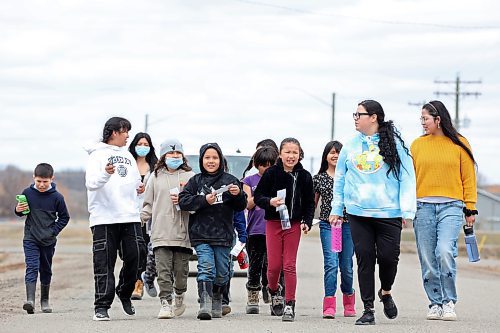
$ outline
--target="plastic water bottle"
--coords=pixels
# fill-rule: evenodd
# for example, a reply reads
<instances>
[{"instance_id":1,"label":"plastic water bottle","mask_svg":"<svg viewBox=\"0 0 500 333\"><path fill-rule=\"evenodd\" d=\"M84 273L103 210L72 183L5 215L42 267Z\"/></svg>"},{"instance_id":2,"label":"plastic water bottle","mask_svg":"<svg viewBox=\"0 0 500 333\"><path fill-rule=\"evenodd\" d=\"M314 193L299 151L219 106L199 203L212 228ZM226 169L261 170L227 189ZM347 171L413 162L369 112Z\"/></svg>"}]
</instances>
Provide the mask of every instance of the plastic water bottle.
<instances>
[{"instance_id":1,"label":"plastic water bottle","mask_svg":"<svg viewBox=\"0 0 500 333\"><path fill-rule=\"evenodd\" d=\"M286 205L283 204L278 207L281 222L282 230L286 230L291 228L291 224L290 222L288 210L286 206Z\"/></svg>"},{"instance_id":2,"label":"plastic water bottle","mask_svg":"<svg viewBox=\"0 0 500 333\"><path fill-rule=\"evenodd\" d=\"M337 253L342 251L342 224L338 224L336 225L332 225L331 228L331 241L332 251Z\"/></svg>"},{"instance_id":3,"label":"plastic water bottle","mask_svg":"<svg viewBox=\"0 0 500 333\"><path fill-rule=\"evenodd\" d=\"M480 260L479 252L478 250L476 238L474 232L473 227L467 227L465 224L463 227L465 235L464 237L469 261L472 262L476 262Z\"/></svg>"}]
</instances>

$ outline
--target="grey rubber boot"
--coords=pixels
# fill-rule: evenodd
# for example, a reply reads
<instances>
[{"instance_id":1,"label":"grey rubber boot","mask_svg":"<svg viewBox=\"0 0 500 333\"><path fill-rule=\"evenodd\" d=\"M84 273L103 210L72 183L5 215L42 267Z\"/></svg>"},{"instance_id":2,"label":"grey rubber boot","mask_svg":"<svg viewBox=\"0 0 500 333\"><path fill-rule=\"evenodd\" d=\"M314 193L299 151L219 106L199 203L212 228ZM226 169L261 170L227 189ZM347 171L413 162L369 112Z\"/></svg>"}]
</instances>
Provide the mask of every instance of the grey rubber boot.
<instances>
[{"instance_id":1,"label":"grey rubber boot","mask_svg":"<svg viewBox=\"0 0 500 333\"><path fill-rule=\"evenodd\" d=\"M36 283L26 283L26 289L27 301L23 304L23 309L27 311L28 314L34 314L35 296L36 287Z\"/></svg>"},{"instance_id":2,"label":"grey rubber boot","mask_svg":"<svg viewBox=\"0 0 500 333\"><path fill-rule=\"evenodd\" d=\"M49 304L49 296L50 284L48 285L41 285L41 306L42 312L47 313L51 313L52 311L52 309Z\"/></svg>"},{"instance_id":3,"label":"grey rubber boot","mask_svg":"<svg viewBox=\"0 0 500 333\"><path fill-rule=\"evenodd\" d=\"M212 320L212 289L213 287L211 282L203 282L199 281L198 284L198 292L200 305L200 309L198 312L197 318L201 320Z\"/></svg>"},{"instance_id":4,"label":"grey rubber boot","mask_svg":"<svg viewBox=\"0 0 500 333\"><path fill-rule=\"evenodd\" d=\"M212 318L222 318L222 301L223 293L225 286L220 286L214 285L213 288L212 310Z\"/></svg>"}]
</instances>

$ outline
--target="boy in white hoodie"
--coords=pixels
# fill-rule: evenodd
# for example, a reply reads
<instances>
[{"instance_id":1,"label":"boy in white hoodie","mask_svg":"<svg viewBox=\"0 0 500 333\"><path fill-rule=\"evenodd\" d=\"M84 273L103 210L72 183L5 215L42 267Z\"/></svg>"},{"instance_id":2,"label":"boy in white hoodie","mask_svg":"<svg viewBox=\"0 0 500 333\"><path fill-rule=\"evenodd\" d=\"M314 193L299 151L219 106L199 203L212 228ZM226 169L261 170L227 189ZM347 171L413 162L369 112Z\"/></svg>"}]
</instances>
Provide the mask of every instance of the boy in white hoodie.
<instances>
[{"instance_id":1,"label":"boy in white hoodie","mask_svg":"<svg viewBox=\"0 0 500 333\"><path fill-rule=\"evenodd\" d=\"M112 117L106 123L103 130L103 140L89 151L89 158L86 173L86 183L88 198L89 221L93 236L93 256L95 291L95 312L93 320L100 321L109 321L108 310L112 304L115 294L115 284L114 269L118 251L123 263L116 291L126 315L133 316L135 311L130 299L135 285L141 249L144 249L139 210L136 203L137 195L143 193L144 189L135 160L125 147L129 136L128 132L131 128L130 122L124 118Z\"/></svg>"}]
</instances>

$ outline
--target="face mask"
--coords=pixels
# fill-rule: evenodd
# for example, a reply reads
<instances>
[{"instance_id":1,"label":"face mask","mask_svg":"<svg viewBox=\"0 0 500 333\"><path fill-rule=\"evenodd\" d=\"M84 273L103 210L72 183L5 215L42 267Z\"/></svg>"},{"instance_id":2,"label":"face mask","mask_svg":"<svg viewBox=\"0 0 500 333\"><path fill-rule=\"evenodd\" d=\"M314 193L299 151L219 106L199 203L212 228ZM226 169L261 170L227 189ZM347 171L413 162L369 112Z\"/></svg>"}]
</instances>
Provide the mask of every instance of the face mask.
<instances>
[{"instance_id":1,"label":"face mask","mask_svg":"<svg viewBox=\"0 0 500 333\"><path fill-rule=\"evenodd\" d=\"M166 166L171 169L175 170L179 168L183 163L183 159L181 158L173 158L167 157L165 160Z\"/></svg>"},{"instance_id":2,"label":"face mask","mask_svg":"<svg viewBox=\"0 0 500 333\"><path fill-rule=\"evenodd\" d=\"M135 150L138 156L143 157L145 157L150 151L150 147L148 146L135 146Z\"/></svg>"}]
</instances>

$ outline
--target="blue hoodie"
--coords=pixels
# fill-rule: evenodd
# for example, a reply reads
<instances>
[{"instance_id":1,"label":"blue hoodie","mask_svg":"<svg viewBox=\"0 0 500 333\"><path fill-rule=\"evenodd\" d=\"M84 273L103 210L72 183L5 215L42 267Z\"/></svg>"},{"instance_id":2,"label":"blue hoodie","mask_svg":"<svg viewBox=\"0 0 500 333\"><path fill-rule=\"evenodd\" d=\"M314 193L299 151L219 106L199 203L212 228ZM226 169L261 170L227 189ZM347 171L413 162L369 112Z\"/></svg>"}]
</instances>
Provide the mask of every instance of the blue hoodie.
<instances>
[{"instance_id":1,"label":"blue hoodie","mask_svg":"<svg viewBox=\"0 0 500 333\"><path fill-rule=\"evenodd\" d=\"M344 205L348 214L359 216L379 218L390 218L401 217L405 219L413 219L416 212L416 182L412 158L403 148L399 139L395 138L398 153L401 160L401 168L399 174L399 180L395 178L392 172L387 175L389 167L383 160L383 158L379 153L378 143L380 138L378 133L372 136L367 136L359 132L358 135L344 145L339 155L335 174L334 189L334 195L331 215L337 215L341 216Z\"/></svg>"}]
</instances>

